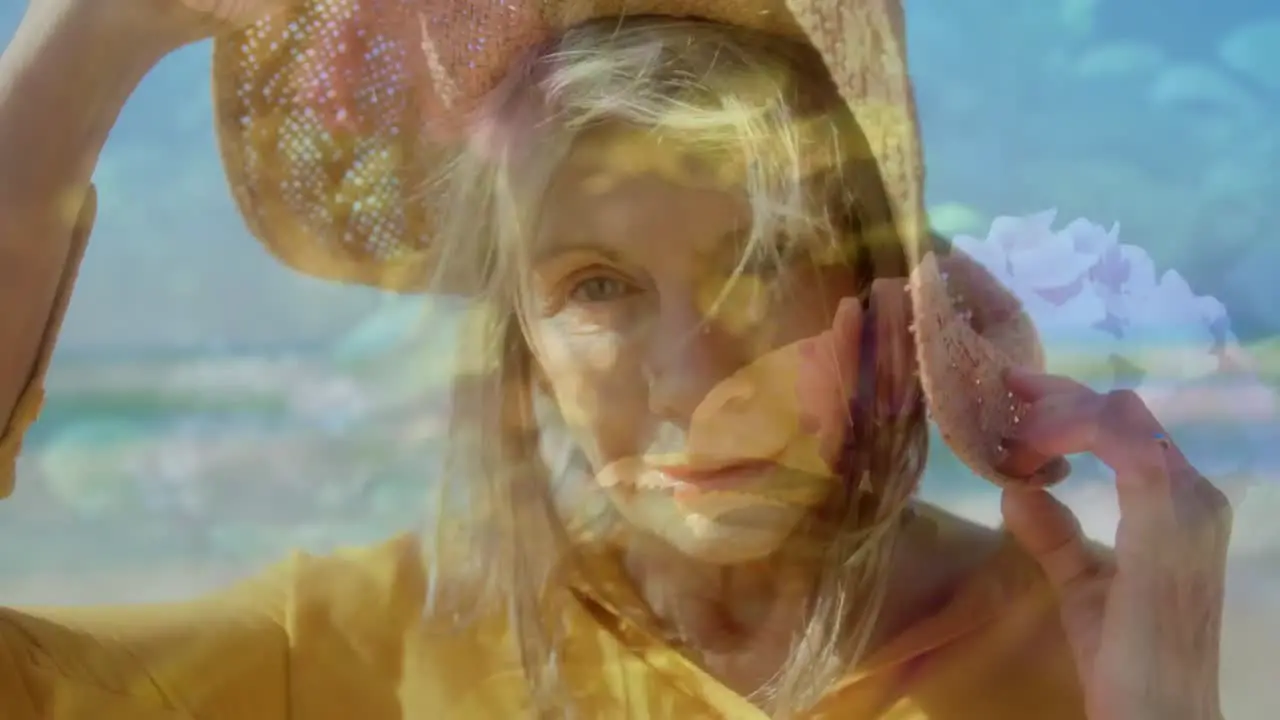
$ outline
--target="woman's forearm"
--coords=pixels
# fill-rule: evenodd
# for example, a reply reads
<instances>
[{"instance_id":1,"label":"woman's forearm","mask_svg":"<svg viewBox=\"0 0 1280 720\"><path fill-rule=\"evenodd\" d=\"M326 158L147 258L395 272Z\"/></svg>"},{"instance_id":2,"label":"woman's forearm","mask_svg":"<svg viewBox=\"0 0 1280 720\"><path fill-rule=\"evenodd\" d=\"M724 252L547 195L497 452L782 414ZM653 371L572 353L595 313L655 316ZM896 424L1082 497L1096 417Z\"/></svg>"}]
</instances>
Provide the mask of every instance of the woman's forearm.
<instances>
[{"instance_id":1,"label":"woman's forearm","mask_svg":"<svg viewBox=\"0 0 1280 720\"><path fill-rule=\"evenodd\" d=\"M0 58L0 309L0 426L11 413L36 358L68 252L70 236L101 149L125 101L149 69L171 49L156 38L126 31L119 17L107 17L120 4L103 0L35 0Z\"/></svg>"}]
</instances>

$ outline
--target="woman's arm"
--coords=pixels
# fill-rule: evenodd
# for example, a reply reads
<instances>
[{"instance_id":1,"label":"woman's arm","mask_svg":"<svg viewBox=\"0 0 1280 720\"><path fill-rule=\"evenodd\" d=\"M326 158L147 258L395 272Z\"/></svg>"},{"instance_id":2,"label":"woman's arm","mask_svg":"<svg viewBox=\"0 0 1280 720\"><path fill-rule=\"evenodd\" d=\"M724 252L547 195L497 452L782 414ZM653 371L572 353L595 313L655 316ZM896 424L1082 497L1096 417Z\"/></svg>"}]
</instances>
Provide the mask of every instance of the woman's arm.
<instances>
[{"instance_id":1,"label":"woman's arm","mask_svg":"<svg viewBox=\"0 0 1280 720\"><path fill-rule=\"evenodd\" d=\"M417 616L422 593L398 583L421 576L404 542L320 560L300 555L253 580L193 602L116 608L0 608L0 718L7 720L264 720L399 717L396 693L401 644L407 627ZM177 0L33 0L19 30L0 58L0 499L9 492L20 433L37 409L43 373L93 220L94 198L89 179L109 131L125 101L149 69L173 49L236 22L207 20ZM246 13L278 1L232 3L229 10Z\"/></svg>"},{"instance_id":2,"label":"woman's arm","mask_svg":"<svg viewBox=\"0 0 1280 720\"><path fill-rule=\"evenodd\" d=\"M152 66L186 39L176 32L129 31L122 3L103 0L33 0L14 37L0 57L0 308L0 436L0 498L8 494L13 482L13 462L22 429L34 413L44 369L93 218L89 180L108 133L129 95Z\"/></svg>"},{"instance_id":3,"label":"woman's arm","mask_svg":"<svg viewBox=\"0 0 1280 720\"><path fill-rule=\"evenodd\" d=\"M189 602L116 607L0 608L0 718L7 720L333 720L399 720L402 715L399 693L406 647L420 621L426 581L416 538L405 535L375 546L341 551L323 558L299 554L264 573L221 592Z\"/></svg>"},{"instance_id":4,"label":"woman's arm","mask_svg":"<svg viewBox=\"0 0 1280 720\"><path fill-rule=\"evenodd\" d=\"M0 716L9 720L138 720L187 718L278 720L291 718L288 710L290 642L285 623L292 563L258 578L193 602L122 607L0 608Z\"/></svg>"}]
</instances>

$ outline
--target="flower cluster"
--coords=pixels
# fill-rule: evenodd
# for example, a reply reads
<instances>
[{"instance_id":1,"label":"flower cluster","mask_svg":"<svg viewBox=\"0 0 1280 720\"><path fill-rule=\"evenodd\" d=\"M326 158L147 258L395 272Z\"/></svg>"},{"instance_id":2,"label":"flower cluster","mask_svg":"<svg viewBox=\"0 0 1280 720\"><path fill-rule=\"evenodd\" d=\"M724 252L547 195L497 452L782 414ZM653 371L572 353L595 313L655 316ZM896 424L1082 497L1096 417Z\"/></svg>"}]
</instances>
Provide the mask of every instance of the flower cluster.
<instances>
[{"instance_id":1,"label":"flower cluster","mask_svg":"<svg viewBox=\"0 0 1280 720\"><path fill-rule=\"evenodd\" d=\"M1279 434L1280 401L1275 390L1258 380L1255 367L1232 332L1225 306L1213 297L1196 295L1182 276L1172 269L1158 275L1153 259L1139 247L1119 242L1119 226L1107 228L1080 218L1054 231L1055 211L995 219L986 238L958 235L952 243L985 267L1018 298L1037 327L1046 346L1050 371L1075 376L1102 390L1129 388L1138 392L1165 426L1195 426L1187 444L1196 445L1196 436L1205 438L1204 472L1228 459L1233 473L1252 463L1244 457L1273 445ZM1251 447L1245 452L1225 451L1223 431Z\"/></svg>"},{"instance_id":2,"label":"flower cluster","mask_svg":"<svg viewBox=\"0 0 1280 720\"><path fill-rule=\"evenodd\" d=\"M1158 276L1152 258L1141 248L1119 242L1118 224L1109 229L1080 218L1055 231L1052 227L1057 212L1049 211L1022 217L997 217L985 239L959 235L952 242L988 269L1021 300L1047 342L1067 352L1078 351L1097 357L1119 356L1138 365L1144 373L1168 377L1200 376L1220 369L1220 353L1234 342L1224 304L1211 297L1196 295L1178 271L1170 270Z\"/></svg>"}]
</instances>

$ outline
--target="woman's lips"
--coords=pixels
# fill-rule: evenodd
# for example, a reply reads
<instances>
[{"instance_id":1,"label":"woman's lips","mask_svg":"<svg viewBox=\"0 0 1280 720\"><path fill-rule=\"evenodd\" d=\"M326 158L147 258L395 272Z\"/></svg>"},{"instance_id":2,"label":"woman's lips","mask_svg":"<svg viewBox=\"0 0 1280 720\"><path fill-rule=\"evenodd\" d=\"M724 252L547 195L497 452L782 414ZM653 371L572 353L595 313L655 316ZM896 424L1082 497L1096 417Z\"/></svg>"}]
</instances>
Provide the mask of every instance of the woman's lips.
<instances>
[{"instance_id":1,"label":"woman's lips","mask_svg":"<svg viewBox=\"0 0 1280 720\"><path fill-rule=\"evenodd\" d=\"M693 468L686 466L657 466L653 468L662 478L664 487L674 490L677 496L715 492L732 491L775 470L777 466L775 462L761 460L740 462L713 468Z\"/></svg>"}]
</instances>

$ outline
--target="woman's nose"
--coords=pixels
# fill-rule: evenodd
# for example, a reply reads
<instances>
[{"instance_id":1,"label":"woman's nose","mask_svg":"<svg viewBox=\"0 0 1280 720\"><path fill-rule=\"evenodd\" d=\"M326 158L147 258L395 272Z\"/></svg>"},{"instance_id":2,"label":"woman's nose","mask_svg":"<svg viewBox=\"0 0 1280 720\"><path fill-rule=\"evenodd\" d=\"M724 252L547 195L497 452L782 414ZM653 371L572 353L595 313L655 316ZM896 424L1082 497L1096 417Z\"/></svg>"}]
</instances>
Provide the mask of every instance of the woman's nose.
<instances>
[{"instance_id":1,"label":"woman's nose","mask_svg":"<svg viewBox=\"0 0 1280 720\"><path fill-rule=\"evenodd\" d=\"M694 462L736 461L745 458L774 458L783 452L790 440L806 430L796 384L802 363L800 344L768 349L760 338L745 337L731 322L698 316L696 320L683 313L654 330L648 355L650 411L657 418L687 430L685 451Z\"/></svg>"},{"instance_id":2,"label":"woman's nose","mask_svg":"<svg viewBox=\"0 0 1280 720\"><path fill-rule=\"evenodd\" d=\"M649 383L649 400L651 413L665 420L685 427L714 388L718 397L727 403L748 402L753 392L750 383L734 376L750 359L745 356L746 338L737 337L720 318L698 309L696 303L688 302L679 307L669 307L660 312L649 333L644 359ZM733 378L733 387L722 387Z\"/></svg>"}]
</instances>

